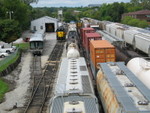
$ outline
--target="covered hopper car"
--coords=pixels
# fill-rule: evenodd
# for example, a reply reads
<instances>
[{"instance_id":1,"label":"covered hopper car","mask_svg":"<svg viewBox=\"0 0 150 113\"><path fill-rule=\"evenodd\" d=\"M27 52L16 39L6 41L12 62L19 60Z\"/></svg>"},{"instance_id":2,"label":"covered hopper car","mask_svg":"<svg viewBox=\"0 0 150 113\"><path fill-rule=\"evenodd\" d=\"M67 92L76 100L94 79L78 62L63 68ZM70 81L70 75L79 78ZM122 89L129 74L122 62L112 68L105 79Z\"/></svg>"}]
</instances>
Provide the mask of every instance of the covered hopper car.
<instances>
[{"instance_id":1,"label":"covered hopper car","mask_svg":"<svg viewBox=\"0 0 150 113\"><path fill-rule=\"evenodd\" d=\"M105 113L149 113L150 111L150 90L126 67L123 62L109 62L107 63L101 63L99 64L100 68L98 73L97 74L97 89L102 102L102 103Z\"/></svg>"},{"instance_id":2,"label":"covered hopper car","mask_svg":"<svg viewBox=\"0 0 150 113\"><path fill-rule=\"evenodd\" d=\"M50 102L50 108L49 113L99 113L99 110L97 98L95 97L93 87L88 71L85 60L83 57L79 57L81 58L74 58L70 59L66 58L63 58L61 63L57 81L55 88L54 95L55 95Z\"/></svg>"}]
</instances>

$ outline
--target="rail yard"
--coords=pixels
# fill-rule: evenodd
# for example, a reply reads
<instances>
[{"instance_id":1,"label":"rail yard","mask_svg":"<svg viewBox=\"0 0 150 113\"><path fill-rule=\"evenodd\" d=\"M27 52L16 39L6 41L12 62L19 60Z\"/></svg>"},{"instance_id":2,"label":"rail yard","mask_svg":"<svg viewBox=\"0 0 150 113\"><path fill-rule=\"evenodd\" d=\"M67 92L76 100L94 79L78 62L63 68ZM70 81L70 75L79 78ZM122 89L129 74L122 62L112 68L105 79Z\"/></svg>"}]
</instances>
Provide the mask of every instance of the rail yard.
<instances>
[{"instance_id":1,"label":"rail yard","mask_svg":"<svg viewBox=\"0 0 150 113\"><path fill-rule=\"evenodd\" d=\"M17 97L23 99L21 102L15 97L12 103L6 107L4 107L11 99L8 97L4 103L0 104L1 109L0 113L47 113L134 113L150 113L150 93L149 84L146 80L150 71L149 59L138 61L139 65L138 65L142 72L141 74L137 74L138 70L133 71L132 68L134 68L132 62L127 62L136 57L148 57L150 49L146 43L145 47L142 47L137 43L142 36L145 36L140 40L148 40L149 43L149 33L138 35L141 30L135 28L139 31L130 35L123 25L120 25L109 22L99 22L93 19L87 18L82 18L81 22L75 23L68 23L68 27L67 30L62 26L57 29L56 33L48 34L48 33L40 35L44 40L42 40L42 46L38 39L39 35L37 37L33 42L32 38L30 42L30 51L27 53L30 54L30 59L28 62L28 70L25 71L28 75L27 81L27 85L23 96ZM131 37L133 43L128 42L128 36L132 36ZM94 28L95 23L100 28ZM124 37L120 34L125 32ZM121 32L117 31L119 29L123 30ZM144 79L140 76L144 74ZM16 77L19 79L22 77L18 76ZM5 77L9 80L11 78ZM23 71L20 69L21 73ZM141 61L142 63L142 68L141 65ZM24 77L22 73L23 79Z\"/></svg>"}]
</instances>

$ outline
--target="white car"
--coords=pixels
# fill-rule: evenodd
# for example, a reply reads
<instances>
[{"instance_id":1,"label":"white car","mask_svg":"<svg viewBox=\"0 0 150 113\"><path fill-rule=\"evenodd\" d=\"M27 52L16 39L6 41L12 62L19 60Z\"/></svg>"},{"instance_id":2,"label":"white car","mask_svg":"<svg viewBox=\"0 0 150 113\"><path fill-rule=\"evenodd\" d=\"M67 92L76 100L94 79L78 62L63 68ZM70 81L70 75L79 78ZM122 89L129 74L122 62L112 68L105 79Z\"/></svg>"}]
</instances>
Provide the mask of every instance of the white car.
<instances>
[{"instance_id":1,"label":"white car","mask_svg":"<svg viewBox=\"0 0 150 113\"><path fill-rule=\"evenodd\" d=\"M15 50L15 48L10 48L12 47L6 48L3 47L5 46L0 45L0 52L5 53L9 53L9 54L14 52Z\"/></svg>"},{"instance_id":2,"label":"white car","mask_svg":"<svg viewBox=\"0 0 150 113\"><path fill-rule=\"evenodd\" d=\"M4 52L0 52L0 58L5 58L3 57L9 56L9 54Z\"/></svg>"}]
</instances>

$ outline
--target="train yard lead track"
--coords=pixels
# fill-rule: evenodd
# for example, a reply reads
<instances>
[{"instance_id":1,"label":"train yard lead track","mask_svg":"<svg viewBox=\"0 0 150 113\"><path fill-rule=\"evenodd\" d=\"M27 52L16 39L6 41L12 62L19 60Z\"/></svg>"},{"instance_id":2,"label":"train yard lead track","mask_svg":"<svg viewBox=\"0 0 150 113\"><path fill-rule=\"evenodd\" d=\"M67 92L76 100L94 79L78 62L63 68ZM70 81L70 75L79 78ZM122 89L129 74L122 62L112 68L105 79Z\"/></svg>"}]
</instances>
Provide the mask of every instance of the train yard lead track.
<instances>
[{"instance_id":1,"label":"train yard lead track","mask_svg":"<svg viewBox=\"0 0 150 113\"><path fill-rule=\"evenodd\" d=\"M53 86L53 85L55 78L58 67L59 62L62 55L63 50L64 46L64 42L57 42L48 60L48 63L45 68L43 72L42 73L41 64L41 58L40 56L36 56L34 57L33 68L32 76L33 82L32 94L29 100L27 105L24 110L24 113L46 113L46 112L48 105L49 101L51 97Z\"/></svg>"}]
</instances>

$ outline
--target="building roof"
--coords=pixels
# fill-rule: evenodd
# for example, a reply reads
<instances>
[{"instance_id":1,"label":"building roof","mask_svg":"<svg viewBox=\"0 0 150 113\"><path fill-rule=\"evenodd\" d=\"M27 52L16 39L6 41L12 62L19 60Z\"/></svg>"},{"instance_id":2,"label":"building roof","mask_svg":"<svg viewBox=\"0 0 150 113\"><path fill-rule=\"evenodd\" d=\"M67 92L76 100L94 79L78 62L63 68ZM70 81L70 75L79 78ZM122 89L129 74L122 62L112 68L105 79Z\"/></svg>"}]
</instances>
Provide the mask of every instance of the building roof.
<instances>
[{"instance_id":1,"label":"building roof","mask_svg":"<svg viewBox=\"0 0 150 113\"><path fill-rule=\"evenodd\" d=\"M139 10L141 11L131 12L125 14L133 15L137 15L146 14L150 14L150 10Z\"/></svg>"},{"instance_id":2,"label":"building roof","mask_svg":"<svg viewBox=\"0 0 150 113\"><path fill-rule=\"evenodd\" d=\"M47 16L43 16L45 17L41 17L34 20L31 22L35 21L40 20L44 18L49 19L54 21L58 21L58 19Z\"/></svg>"}]
</instances>

